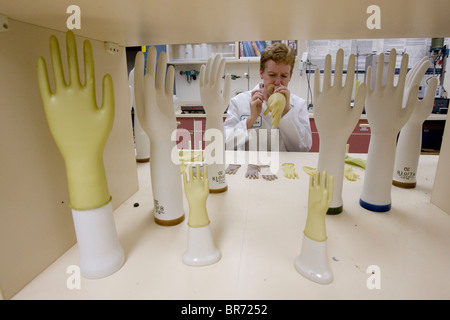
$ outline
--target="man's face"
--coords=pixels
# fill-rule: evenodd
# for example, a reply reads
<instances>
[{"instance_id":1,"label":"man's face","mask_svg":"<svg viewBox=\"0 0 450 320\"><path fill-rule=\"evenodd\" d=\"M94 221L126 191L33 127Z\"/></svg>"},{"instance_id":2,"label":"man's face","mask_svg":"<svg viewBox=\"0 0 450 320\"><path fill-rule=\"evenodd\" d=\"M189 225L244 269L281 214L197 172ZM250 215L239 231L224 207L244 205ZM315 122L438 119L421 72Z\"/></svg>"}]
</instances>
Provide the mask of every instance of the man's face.
<instances>
[{"instance_id":1,"label":"man's face","mask_svg":"<svg viewBox=\"0 0 450 320\"><path fill-rule=\"evenodd\" d=\"M266 66L264 72L259 71L264 84L264 88L268 89L267 88L270 84L274 84L277 87L281 85L287 87L291 77L290 75L291 70L291 66L282 62L278 63L272 60L266 61Z\"/></svg>"}]
</instances>

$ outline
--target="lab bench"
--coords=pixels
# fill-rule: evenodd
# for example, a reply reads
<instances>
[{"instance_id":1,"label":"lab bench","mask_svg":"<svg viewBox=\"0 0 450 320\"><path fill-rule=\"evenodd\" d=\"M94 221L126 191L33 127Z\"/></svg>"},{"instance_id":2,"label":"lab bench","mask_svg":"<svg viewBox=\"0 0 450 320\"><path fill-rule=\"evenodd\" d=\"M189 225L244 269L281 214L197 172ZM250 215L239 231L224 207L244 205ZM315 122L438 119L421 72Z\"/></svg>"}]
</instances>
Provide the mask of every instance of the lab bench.
<instances>
[{"instance_id":1,"label":"lab bench","mask_svg":"<svg viewBox=\"0 0 450 320\"><path fill-rule=\"evenodd\" d=\"M125 265L115 273L103 279L81 279L78 288L69 288L68 283L73 275L66 270L78 264L78 248L76 244L60 257L12 298L17 299L256 299L450 299L450 276L448 267L450 263L450 222L448 214L429 202L439 157L435 155L420 155L416 189L404 189L392 186L392 210L384 213L371 212L361 207L359 202L364 180L364 170L354 166L354 172L360 176L356 181L343 180L343 195L344 210L340 215L326 215L328 263L334 274L333 283L325 285L318 284L303 277L294 268L294 259L300 254L307 213L308 189L309 177L302 166L317 167L318 153L268 153L272 163L279 163L278 179L271 181L262 179L250 180L244 177L248 166L244 163L235 175L227 175L228 191L208 195L207 207L213 239L222 256L217 263L202 268L183 265L182 256L187 247L188 232L187 219L189 214L187 201L184 196L185 221L176 226L168 227L157 225L153 219L153 203L149 163L137 163L139 190L114 211L118 235L126 255ZM299 175L298 179L288 179L283 176L281 163L293 162ZM368 285L373 265L378 267L379 288ZM227 163L237 162L238 152L226 151ZM247 161L253 155L245 151L242 155ZM350 154L354 157L365 159L367 154Z\"/></svg>"}]
</instances>

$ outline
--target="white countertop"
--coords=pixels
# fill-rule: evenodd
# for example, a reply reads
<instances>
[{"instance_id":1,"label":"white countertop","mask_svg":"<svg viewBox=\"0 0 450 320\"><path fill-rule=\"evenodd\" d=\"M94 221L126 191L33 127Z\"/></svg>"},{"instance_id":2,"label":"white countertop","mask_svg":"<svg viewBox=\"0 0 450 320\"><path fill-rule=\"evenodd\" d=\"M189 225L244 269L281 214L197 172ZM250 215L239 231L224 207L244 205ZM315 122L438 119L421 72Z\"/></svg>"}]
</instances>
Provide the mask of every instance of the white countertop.
<instances>
[{"instance_id":1,"label":"white countertop","mask_svg":"<svg viewBox=\"0 0 450 320\"><path fill-rule=\"evenodd\" d=\"M227 175L228 192L209 195L207 205L213 236L223 258L215 264L203 267L189 267L181 262L187 243L187 210L185 221L177 226L163 228L153 221L153 202L151 192L149 163L137 163L140 190L119 207L115 212L116 226L127 259L121 270L104 279L90 280L82 278L80 289L68 289L66 283L70 275L66 273L67 267L77 264L78 249L76 244L24 288L12 299L269 299L450 299L450 215L429 202L439 156L421 155L415 190L392 187L392 209L386 213L377 213L365 210L358 204L363 184L364 170L355 167L354 171L361 177L356 181L343 180L344 213L326 218L328 239L327 244L329 263L334 275L333 283L326 285L317 284L301 276L294 268L294 259L300 252L307 213L308 183L309 176L302 170L303 166L316 167L318 153L280 153L278 179L273 181L245 179L246 165L242 165L236 175ZM381 289L368 289L366 283L370 275L366 272L369 265L379 265L381 273ZM293 180L284 178L280 164L285 162L294 162L300 179ZM354 157L366 158L366 154L350 154ZM227 151L228 159L235 154ZM189 207L185 198L185 211Z\"/></svg>"}]
</instances>

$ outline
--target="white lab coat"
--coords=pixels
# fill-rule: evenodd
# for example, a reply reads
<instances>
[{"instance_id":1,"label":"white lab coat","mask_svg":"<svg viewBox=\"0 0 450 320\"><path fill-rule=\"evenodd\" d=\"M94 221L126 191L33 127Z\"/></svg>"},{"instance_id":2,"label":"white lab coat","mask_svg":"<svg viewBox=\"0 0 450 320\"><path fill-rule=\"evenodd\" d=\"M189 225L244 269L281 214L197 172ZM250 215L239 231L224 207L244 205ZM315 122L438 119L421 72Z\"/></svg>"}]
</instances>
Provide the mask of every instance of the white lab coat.
<instances>
[{"instance_id":1,"label":"white lab coat","mask_svg":"<svg viewBox=\"0 0 450 320\"><path fill-rule=\"evenodd\" d=\"M254 124L252 129L247 130L246 120L250 113L250 106L251 92L260 88L258 84L253 90L241 93L231 99L227 112L227 117L224 123L226 149L237 150L249 150L254 151L258 150L277 151L309 151L312 144L312 137L306 101L291 93L290 96L290 102L291 110L281 118L278 129L275 129L272 125L272 119L269 113L264 116L264 112L267 108L267 104L264 100L261 113L258 119ZM264 140L267 132L267 150L265 147L266 144ZM276 143L276 136L278 136L278 147L273 143ZM253 139L259 139L258 141Z\"/></svg>"}]
</instances>

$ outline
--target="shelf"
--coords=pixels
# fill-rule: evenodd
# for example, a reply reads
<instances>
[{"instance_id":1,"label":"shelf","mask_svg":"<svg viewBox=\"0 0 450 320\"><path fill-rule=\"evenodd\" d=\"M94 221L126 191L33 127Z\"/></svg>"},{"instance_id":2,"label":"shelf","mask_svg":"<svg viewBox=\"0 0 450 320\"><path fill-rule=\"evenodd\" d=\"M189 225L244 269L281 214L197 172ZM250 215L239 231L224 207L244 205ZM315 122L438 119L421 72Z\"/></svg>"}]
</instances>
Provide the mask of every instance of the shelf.
<instances>
[{"instance_id":1,"label":"shelf","mask_svg":"<svg viewBox=\"0 0 450 320\"><path fill-rule=\"evenodd\" d=\"M76 34L89 38L117 43L124 46L138 46L146 44L171 44L189 42L218 42L235 41L241 39L252 39L256 36L261 39L271 39L283 35L289 39L340 39L351 38L356 39L406 37L447 37L450 23L448 17L450 2L446 0L423 1L419 0L380 0L376 2L382 9L382 29L374 30L366 27L368 3L363 1L345 0L338 1L322 0L282 1L278 6L287 10L276 10L270 5L262 5L260 1L250 0L244 4L239 0L217 1L211 2L201 0L183 1L161 1L153 0L139 1L99 0L95 1L81 0L75 2L81 9L82 28ZM1 13L12 19L55 30L66 31L67 7L72 2L64 1L0 0ZM271 21L281 21L275 25L260 17L271 17Z\"/></svg>"},{"instance_id":2,"label":"shelf","mask_svg":"<svg viewBox=\"0 0 450 320\"><path fill-rule=\"evenodd\" d=\"M189 65L206 64L208 59L207 56L212 57L216 54L222 54L228 63L235 64L259 63L260 59L260 55L254 56L242 56L243 51L242 46L243 42L224 42L222 43L213 43L191 44L178 44L166 45L166 50L168 54L170 64L177 65ZM297 57L297 52L298 44L297 40L276 40L277 42L282 41L294 48ZM181 58L180 55L185 55L189 58ZM271 43L275 43L275 41L268 41ZM201 58L194 58L197 56L201 56Z\"/></svg>"},{"instance_id":3,"label":"shelf","mask_svg":"<svg viewBox=\"0 0 450 320\"><path fill-rule=\"evenodd\" d=\"M296 57L298 54L298 40L275 40L261 41L257 41L242 41L238 42L238 50L237 54L240 59L259 59L260 55L264 51L266 47L276 43L283 43L294 49Z\"/></svg>"},{"instance_id":4,"label":"shelf","mask_svg":"<svg viewBox=\"0 0 450 320\"><path fill-rule=\"evenodd\" d=\"M69 290L66 285L70 275L65 272L68 266L78 264L78 245L73 246L17 294L14 299L217 299L288 299L441 299L448 297L448 255L450 222L448 215L429 202L439 156L421 156L417 178L419 187L412 189L392 188L392 210L384 215L364 210L358 203L364 181L364 170L355 167L354 171L361 176L357 181L345 180L343 197L345 212L339 215L327 217L327 244L328 260L334 275L333 283L325 286L313 282L300 275L294 268L294 260L301 251L304 227L307 215L308 175L302 170L303 166L317 166L318 153L280 153L280 163L294 162L300 179L292 180L284 177L280 167L276 181L252 180L245 178L247 166L243 165L236 174L226 176L229 187L226 193L210 195L208 199L208 213L215 242L222 255L220 262L204 267L192 267L182 264L182 256L187 247L188 231L187 221L169 228L158 226L153 222L150 171L149 164L137 164L140 190L114 212L118 234L126 254L126 262L120 270L105 279L92 280L81 278L79 289ZM368 289L367 284L370 275L366 271L371 264L381 267L381 289ZM228 163L237 158L235 153L226 151ZM185 200L186 220L188 216L188 206ZM351 154L364 159L365 155ZM282 219L276 213L282 212ZM132 205L139 202L138 208Z\"/></svg>"}]
</instances>

